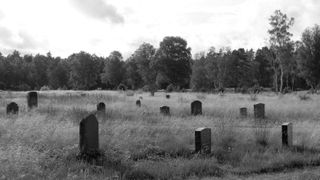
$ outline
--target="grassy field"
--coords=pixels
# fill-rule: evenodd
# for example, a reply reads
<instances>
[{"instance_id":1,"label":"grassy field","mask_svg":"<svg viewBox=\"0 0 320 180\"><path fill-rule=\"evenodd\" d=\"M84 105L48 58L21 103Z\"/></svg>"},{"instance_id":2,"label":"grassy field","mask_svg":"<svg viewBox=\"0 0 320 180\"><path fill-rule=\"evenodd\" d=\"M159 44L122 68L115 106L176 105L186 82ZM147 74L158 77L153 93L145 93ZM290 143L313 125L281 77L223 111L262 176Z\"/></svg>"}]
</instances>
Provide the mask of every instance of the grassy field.
<instances>
[{"instance_id":1,"label":"grassy field","mask_svg":"<svg viewBox=\"0 0 320 180\"><path fill-rule=\"evenodd\" d=\"M26 92L0 92L0 179L278 179L320 179L319 169L314 170L320 163L320 95L309 95L305 98L298 93L279 96L273 93L263 93L254 97L244 94L226 94L222 96L217 94L193 93L170 93L171 99L165 99L165 93L157 92L153 98L147 93L134 93L110 91L41 91L39 95L39 107L30 111L27 109ZM103 166L91 165L77 160L79 136L79 123L85 116L96 111L96 105L100 102L106 102L106 114L98 113L100 149L105 154ZM207 127L212 128L212 153L208 155L194 154L194 130L199 127ZM294 148L284 148L281 144L281 125L285 122L293 122L293 138ZM260 103L265 103L266 109L266 120L258 122L253 119L253 104ZM203 104L203 116L190 116L190 103L194 100L200 100ZM6 116L6 105L13 101L18 103L20 110L19 115ZM159 112L159 107L164 105L170 106L171 116L162 116ZM239 118L239 107L248 107L249 118ZM141 109L135 106L135 100L143 96Z\"/></svg>"}]
</instances>

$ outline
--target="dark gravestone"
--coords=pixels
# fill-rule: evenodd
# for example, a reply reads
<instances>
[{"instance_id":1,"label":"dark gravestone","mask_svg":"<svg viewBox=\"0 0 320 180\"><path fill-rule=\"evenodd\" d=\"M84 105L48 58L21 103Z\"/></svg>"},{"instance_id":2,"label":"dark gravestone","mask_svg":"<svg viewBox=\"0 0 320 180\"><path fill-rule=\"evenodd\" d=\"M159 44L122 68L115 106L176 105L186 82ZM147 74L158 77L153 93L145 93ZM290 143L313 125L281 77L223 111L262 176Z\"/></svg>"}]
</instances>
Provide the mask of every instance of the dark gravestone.
<instances>
[{"instance_id":1,"label":"dark gravestone","mask_svg":"<svg viewBox=\"0 0 320 180\"><path fill-rule=\"evenodd\" d=\"M14 102L10 102L12 103L8 104L6 109L7 115L12 114L18 114L19 110L19 109L18 105Z\"/></svg>"},{"instance_id":2,"label":"dark gravestone","mask_svg":"<svg viewBox=\"0 0 320 180\"><path fill-rule=\"evenodd\" d=\"M194 115L201 115L202 113L202 103L199 101L195 101L191 103L191 114Z\"/></svg>"},{"instance_id":3,"label":"dark gravestone","mask_svg":"<svg viewBox=\"0 0 320 180\"><path fill-rule=\"evenodd\" d=\"M257 104L255 104L254 107L254 117L260 119L266 118L265 117L265 104L261 103Z\"/></svg>"},{"instance_id":4,"label":"dark gravestone","mask_svg":"<svg viewBox=\"0 0 320 180\"><path fill-rule=\"evenodd\" d=\"M293 133L292 128L293 130L292 123L285 123L283 124L282 125L282 142L283 146L290 146L288 147L292 146L293 142L293 137L292 139Z\"/></svg>"},{"instance_id":5,"label":"dark gravestone","mask_svg":"<svg viewBox=\"0 0 320 180\"><path fill-rule=\"evenodd\" d=\"M247 108L243 107L241 108L240 109L240 117L244 118L247 117Z\"/></svg>"},{"instance_id":6,"label":"dark gravestone","mask_svg":"<svg viewBox=\"0 0 320 180\"><path fill-rule=\"evenodd\" d=\"M87 117L81 120L80 125L79 134L80 132L80 140L79 144L80 152L82 156L86 156L88 157L93 156L98 152L99 148L99 130L97 118L92 114Z\"/></svg>"},{"instance_id":7,"label":"dark gravestone","mask_svg":"<svg viewBox=\"0 0 320 180\"><path fill-rule=\"evenodd\" d=\"M168 93L166 96L166 99L170 99L170 95Z\"/></svg>"},{"instance_id":8,"label":"dark gravestone","mask_svg":"<svg viewBox=\"0 0 320 180\"><path fill-rule=\"evenodd\" d=\"M141 101L139 100L136 101L136 106L141 107Z\"/></svg>"},{"instance_id":9,"label":"dark gravestone","mask_svg":"<svg viewBox=\"0 0 320 180\"><path fill-rule=\"evenodd\" d=\"M164 115L170 115L170 108L167 106L163 106L161 107L160 108L160 113Z\"/></svg>"},{"instance_id":10,"label":"dark gravestone","mask_svg":"<svg viewBox=\"0 0 320 180\"><path fill-rule=\"evenodd\" d=\"M105 103L101 102L98 104L97 105L97 111L101 111L105 112L106 108Z\"/></svg>"},{"instance_id":11,"label":"dark gravestone","mask_svg":"<svg viewBox=\"0 0 320 180\"><path fill-rule=\"evenodd\" d=\"M199 128L195 130L195 152L198 153L198 152L202 153L207 154L211 153L211 129L209 128Z\"/></svg>"},{"instance_id":12,"label":"dark gravestone","mask_svg":"<svg viewBox=\"0 0 320 180\"><path fill-rule=\"evenodd\" d=\"M28 107L31 109L35 107L38 107L38 96L37 92L29 92L27 95Z\"/></svg>"}]
</instances>

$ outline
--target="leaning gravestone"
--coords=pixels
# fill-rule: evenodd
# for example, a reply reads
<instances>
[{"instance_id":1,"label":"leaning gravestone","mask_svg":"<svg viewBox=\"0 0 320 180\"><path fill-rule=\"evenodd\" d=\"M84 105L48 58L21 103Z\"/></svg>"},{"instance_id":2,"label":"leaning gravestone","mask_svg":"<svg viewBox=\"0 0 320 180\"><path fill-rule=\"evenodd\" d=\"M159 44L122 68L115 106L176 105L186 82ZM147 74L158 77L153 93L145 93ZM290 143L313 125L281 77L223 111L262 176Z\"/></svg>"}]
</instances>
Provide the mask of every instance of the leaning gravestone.
<instances>
[{"instance_id":1,"label":"leaning gravestone","mask_svg":"<svg viewBox=\"0 0 320 180\"><path fill-rule=\"evenodd\" d=\"M261 103L257 104L255 104L254 107L254 117L260 119L266 118L265 117L265 104Z\"/></svg>"},{"instance_id":2,"label":"leaning gravestone","mask_svg":"<svg viewBox=\"0 0 320 180\"><path fill-rule=\"evenodd\" d=\"M292 146L293 142L293 137L292 139L293 134L292 127L292 123L285 123L283 124L282 125L282 142L283 146L288 146L288 147Z\"/></svg>"},{"instance_id":3,"label":"leaning gravestone","mask_svg":"<svg viewBox=\"0 0 320 180\"><path fill-rule=\"evenodd\" d=\"M243 118L247 117L247 108L246 107L242 107L241 109L240 107L240 116Z\"/></svg>"},{"instance_id":4,"label":"leaning gravestone","mask_svg":"<svg viewBox=\"0 0 320 180\"><path fill-rule=\"evenodd\" d=\"M80 124L79 133L80 137L79 146L80 152L80 156L87 159L96 158L97 155L99 151L99 130L97 118L92 114L87 117L81 120Z\"/></svg>"},{"instance_id":5,"label":"leaning gravestone","mask_svg":"<svg viewBox=\"0 0 320 180\"><path fill-rule=\"evenodd\" d=\"M191 103L191 114L194 115L201 115L202 113L202 103L201 102L197 100L198 101L195 101Z\"/></svg>"},{"instance_id":6,"label":"leaning gravestone","mask_svg":"<svg viewBox=\"0 0 320 180\"><path fill-rule=\"evenodd\" d=\"M38 96L37 92L29 92L27 95L28 107L31 109L35 107L38 107Z\"/></svg>"},{"instance_id":7,"label":"leaning gravestone","mask_svg":"<svg viewBox=\"0 0 320 180\"><path fill-rule=\"evenodd\" d=\"M163 106L161 107L160 108L160 113L164 115L170 115L170 108L167 106Z\"/></svg>"},{"instance_id":8,"label":"leaning gravestone","mask_svg":"<svg viewBox=\"0 0 320 180\"><path fill-rule=\"evenodd\" d=\"M136 106L141 107L141 101L139 100L136 101Z\"/></svg>"},{"instance_id":9,"label":"leaning gravestone","mask_svg":"<svg viewBox=\"0 0 320 180\"><path fill-rule=\"evenodd\" d=\"M202 153L207 154L211 153L211 129L209 128L199 128L195 130L195 152L198 153L198 152Z\"/></svg>"},{"instance_id":10,"label":"leaning gravestone","mask_svg":"<svg viewBox=\"0 0 320 180\"><path fill-rule=\"evenodd\" d=\"M8 104L6 109L7 115L12 114L18 114L19 110L19 109L18 105L14 102L10 102L12 103Z\"/></svg>"},{"instance_id":11,"label":"leaning gravestone","mask_svg":"<svg viewBox=\"0 0 320 180\"><path fill-rule=\"evenodd\" d=\"M106 110L106 108L105 103L101 102L98 104L97 105L97 111L101 111L105 112Z\"/></svg>"}]
</instances>

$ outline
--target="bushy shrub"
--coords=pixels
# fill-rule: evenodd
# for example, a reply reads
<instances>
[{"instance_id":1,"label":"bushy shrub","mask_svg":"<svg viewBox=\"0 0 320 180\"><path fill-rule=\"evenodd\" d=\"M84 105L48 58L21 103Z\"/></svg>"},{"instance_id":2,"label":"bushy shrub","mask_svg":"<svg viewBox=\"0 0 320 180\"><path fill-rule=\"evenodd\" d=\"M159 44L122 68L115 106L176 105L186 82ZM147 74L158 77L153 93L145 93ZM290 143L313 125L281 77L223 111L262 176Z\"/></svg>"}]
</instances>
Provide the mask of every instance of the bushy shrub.
<instances>
[{"instance_id":1,"label":"bushy shrub","mask_svg":"<svg viewBox=\"0 0 320 180\"><path fill-rule=\"evenodd\" d=\"M120 83L117 88L118 90L122 90L123 91L127 90L127 86L121 83Z\"/></svg>"},{"instance_id":2,"label":"bushy shrub","mask_svg":"<svg viewBox=\"0 0 320 180\"><path fill-rule=\"evenodd\" d=\"M312 98L307 94L301 94L298 96L301 101L304 101L309 100Z\"/></svg>"},{"instance_id":3,"label":"bushy shrub","mask_svg":"<svg viewBox=\"0 0 320 180\"><path fill-rule=\"evenodd\" d=\"M178 91L179 88L176 86L172 84L169 84L166 89L167 93L168 92Z\"/></svg>"},{"instance_id":4,"label":"bushy shrub","mask_svg":"<svg viewBox=\"0 0 320 180\"><path fill-rule=\"evenodd\" d=\"M45 86L47 85L43 86L40 88L40 91L46 91L50 90L49 86Z\"/></svg>"},{"instance_id":5,"label":"bushy shrub","mask_svg":"<svg viewBox=\"0 0 320 180\"><path fill-rule=\"evenodd\" d=\"M134 91L127 91L126 94L128 96L134 96Z\"/></svg>"}]
</instances>

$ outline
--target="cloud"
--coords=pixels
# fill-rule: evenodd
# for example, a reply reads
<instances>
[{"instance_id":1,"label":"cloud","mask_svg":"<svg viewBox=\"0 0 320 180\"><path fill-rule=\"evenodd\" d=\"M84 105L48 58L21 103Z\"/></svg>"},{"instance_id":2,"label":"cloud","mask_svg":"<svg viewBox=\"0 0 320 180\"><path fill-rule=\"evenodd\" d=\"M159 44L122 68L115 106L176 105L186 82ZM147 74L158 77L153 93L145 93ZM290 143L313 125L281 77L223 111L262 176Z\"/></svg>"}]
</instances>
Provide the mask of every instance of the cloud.
<instances>
[{"instance_id":1,"label":"cloud","mask_svg":"<svg viewBox=\"0 0 320 180\"><path fill-rule=\"evenodd\" d=\"M44 43L42 43L35 41L33 37L29 34L28 33L23 31L19 31L17 34L13 33L10 29L6 28L7 27L0 26L0 46L1 44L9 48L16 49L34 49L38 47L40 45L44 45Z\"/></svg>"},{"instance_id":2,"label":"cloud","mask_svg":"<svg viewBox=\"0 0 320 180\"><path fill-rule=\"evenodd\" d=\"M72 0L73 4L75 5L77 9L86 14L87 16L101 20L105 20L108 19L113 23L117 24L122 23L124 23L124 17L118 13L116 8L113 5L105 3L103 0Z\"/></svg>"}]
</instances>

